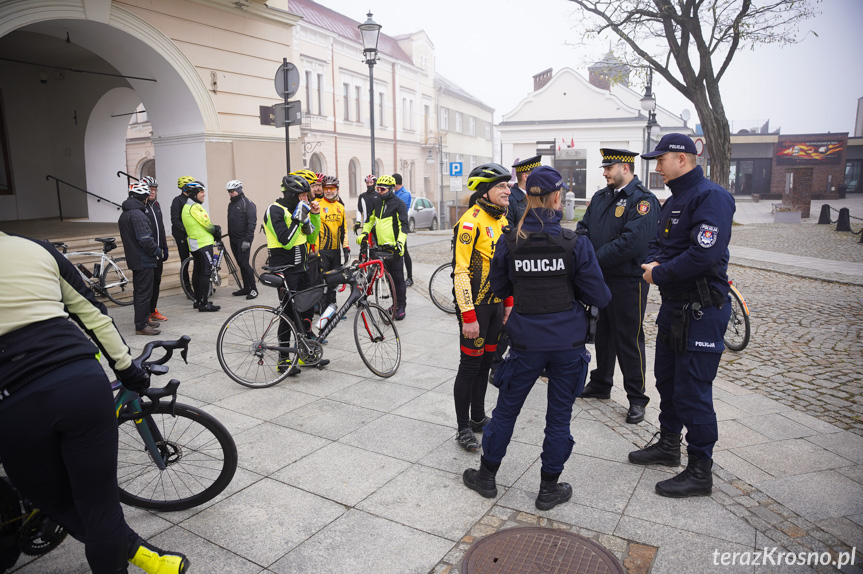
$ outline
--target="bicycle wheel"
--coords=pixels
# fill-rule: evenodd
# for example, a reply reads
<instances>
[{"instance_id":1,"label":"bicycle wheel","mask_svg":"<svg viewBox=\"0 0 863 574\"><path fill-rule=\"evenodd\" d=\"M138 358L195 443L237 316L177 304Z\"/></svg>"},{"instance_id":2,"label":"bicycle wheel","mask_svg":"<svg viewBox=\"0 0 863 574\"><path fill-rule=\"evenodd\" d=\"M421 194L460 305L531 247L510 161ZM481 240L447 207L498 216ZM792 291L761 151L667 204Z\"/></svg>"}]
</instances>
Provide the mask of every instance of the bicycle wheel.
<instances>
[{"instance_id":1,"label":"bicycle wheel","mask_svg":"<svg viewBox=\"0 0 863 574\"><path fill-rule=\"evenodd\" d=\"M438 308L447 313L452 314L456 314L456 307L454 302L452 273L453 267L452 263L445 263L436 269L433 273L429 282L429 294L432 301Z\"/></svg>"},{"instance_id":2,"label":"bicycle wheel","mask_svg":"<svg viewBox=\"0 0 863 574\"><path fill-rule=\"evenodd\" d=\"M384 275L374 282L374 300L376 304L389 311L391 317L394 317L397 310L397 299L394 281L391 275L388 271L384 270Z\"/></svg>"},{"instance_id":3,"label":"bicycle wheel","mask_svg":"<svg viewBox=\"0 0 863 574\"><path fill-rule=\"evenodd\" d=\"M354 320L354 336L359 355L367 367L378 376L386 378L395 374L399 368L401 356L401 346L399 336L393 318L385 309L374 303L369 302L359 307Z\"/></svg>"},{"instance_id":4,"label":"bicycle wheel","mask_svg":"<svg viewBox=\"0 0 863 574\"><path fill-rule=\"evenodd\" d=\"M21 500L14 489L7 483L5 478L0 477L0 541L4 542L0 546L0 572L4 572L15 564L20 554L20 548L17 543L17 533L25 516L21 504Z\"/></svg>"},{"instance_id":5,"label":"bicycle wheel","mask_svg":"<svg viewBox=\"0 0 863 574\"><path fill-rule=\"evenodd\" d=\"M118 305L123 306L127 306L133 304L133 285L131 279L131 272L126 268L125 257L119 257L112 260L107 260L104 268L99 279L99 287L101 291L109 300Z\"/></svg>"},{"instance_id":6,"label":"bicycle wheel","mask_svg":"<svg viewBox=\"0 0 863 574\"><path fill-rule=\"evenodd\" d=\"M119 426L118 477L121 502L136 507L164 511L177 511L195 507L212 499L222 492L232 480L237 466L237 450L233 439L225 427L209 414L191 406L178 403L172 409L170 405L161 405L150 415L145 418L157 441L157 445L167 466L163 471L156 466L143 444L138 429L133 421L126 421Z\"/></svg>"},{"instance_id":7,"label":"bicycle wheel","mask_svg":"<svg viewBox=\"0 0 863 574\"><path fill-rule=\"evenodd\" d=\"M266 272L263 268L264 265L268 265L269 257L269 251L266 245L261 245L254 253L251 262L253 270L256 280L259 280L261 273Z\"/></svg>"},{"instance_id":8,"label":"bicycle wheel","mask_svg":"<svg viewBox=\"0 0 863 574\"><path fill-rule=\"evenodd\" d=\"M193 275L195 264L194 259L191 255L183 261L180 272L181 284L183 291L189 300L195 301L196 300L192 283L193 279ZM212 277L209 286L209 290L208 297L212 296L213 290Z\"/></svg>"},{"instance_id":9,"label":"bicycle wheel","mask_svg":"<svg viewBox=\"0 0 863 574\"><path fill-rule=\"evenodd\" d=\"M222 368L229 377L240 384L252 388L268 387L278 383L288 376L289 368L279 371L279 361L283 360L287 364L293 365L297 363L298 352L281 352L274 347L282 346L287 347L293 342L295 346L298 339L296 327L284 314L278 315L276 309L265 306L252 306L237 311L226 320L219 332L217 339L217 357ZM282 330L287 329L280 344L279 330L282 323Z\"/></svg>"},{"instance_id":10,"label":"bicycle wheel","mask_svg":"<svg viewBox=\"0 0 863 574\"><path fill-rule=\"evenodd\" d=\"M747 346L750 338L750 319L738 294L737 294L733 288L730 292L731 298L731 312L729 322L724 337L725 346L730 350L735 351L741 351Z\"/></svg>"}]
</instances>

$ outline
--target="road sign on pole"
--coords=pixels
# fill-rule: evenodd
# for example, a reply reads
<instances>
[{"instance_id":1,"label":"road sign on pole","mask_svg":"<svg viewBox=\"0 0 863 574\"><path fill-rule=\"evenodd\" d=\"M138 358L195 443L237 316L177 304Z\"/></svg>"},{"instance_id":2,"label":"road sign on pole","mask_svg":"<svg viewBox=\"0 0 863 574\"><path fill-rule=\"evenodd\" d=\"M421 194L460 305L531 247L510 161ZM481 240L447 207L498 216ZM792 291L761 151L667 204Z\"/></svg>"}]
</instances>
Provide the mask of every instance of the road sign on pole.
<instances>
[{"instance_id":1,"label":"road sign on pole","mask_svg":"<svg viewBox=\"0 0 863 574\"><path fill-rule=\"evenodd\" d=\"M283 65L279 67L275 75L274 81L276 93L285 100L294 96L298 90L300 81L298 69L292 63L288 62L284 59ZM285 87L287 84L287 90Z\"/></svg>"},{"instance_id":2,"label":"road sign on pole","mask_svg":"<svg viewBox=\"0 0 863 574\"><path fill-rule=\"evenodd\" d=\"M278 127L295 125L299 125L302 121L301 104L300 100L288 101L287 105L282 102L274 104L273 109L275 117L274 121L274 125Z\"/></svg>"},{"instance_id":3,"label":"road sign on pole","mask_svg":"<svg viewBox=\"0 0 863 574\"><path fill-rule=\"evenodd\" d=\"M463 162L449 162L449 175L453 177L460 177L463 173Z\"/></svg>"}]
</instances>

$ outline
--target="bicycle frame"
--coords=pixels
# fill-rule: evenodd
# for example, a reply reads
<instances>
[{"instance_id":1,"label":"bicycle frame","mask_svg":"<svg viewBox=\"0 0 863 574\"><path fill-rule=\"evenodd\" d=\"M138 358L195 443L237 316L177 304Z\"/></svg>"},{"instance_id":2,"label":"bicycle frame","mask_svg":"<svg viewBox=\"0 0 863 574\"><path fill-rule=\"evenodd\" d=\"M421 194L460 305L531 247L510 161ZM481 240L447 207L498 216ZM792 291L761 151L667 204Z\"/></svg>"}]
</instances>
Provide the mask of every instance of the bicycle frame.
<instances>
[{"instance_id":1,"label":"bicycle frame","mask_svg":"<svg viewBox=\"0 0 863 574\"><path fill-rule=\"evenodd\" d=\"M119 390L114 402L115 412L119 422L123 408L128 405L129 410L128 415L135 425L145 445L146 449L159 470L165 470L167 465L157 445L162 439L158 430L144 411L138 394L123 387L119 381L114 381L111 386L113 391ZM153 409L159 402L153 402Z\"/></svg>"},{"instance_id":2,"label":"bicycle frame","mask_svg":"<svg viewBox=\"0 0 863 574\"><path fill-rule=\"evenodd\" d=\"M371 294L374 281L383 277L384 267L381 260L375 259L358 264L356 275L346 284L351 286L351 292L345 302L319 332L317 337L324 340L333 330L350 308L355 305L359 306L363 304ZM276 307L276 313L272 321L265 331L265 336L274 326L278 324L279 318L285 310L288 302L293 300L297 292L289 292L289 296ZM360 272L373 265L377 266L372 278L362 282L366 284L361 287L356 277L365 277ZM294 353L299 351L297 347L268 346L264 345L263 348L284 353ZM291 306L293 316L292 319L295 325L301 325L302 321L295 306ZM312 288L320 288L319 285Z\"/></svg>"}]
</instances>

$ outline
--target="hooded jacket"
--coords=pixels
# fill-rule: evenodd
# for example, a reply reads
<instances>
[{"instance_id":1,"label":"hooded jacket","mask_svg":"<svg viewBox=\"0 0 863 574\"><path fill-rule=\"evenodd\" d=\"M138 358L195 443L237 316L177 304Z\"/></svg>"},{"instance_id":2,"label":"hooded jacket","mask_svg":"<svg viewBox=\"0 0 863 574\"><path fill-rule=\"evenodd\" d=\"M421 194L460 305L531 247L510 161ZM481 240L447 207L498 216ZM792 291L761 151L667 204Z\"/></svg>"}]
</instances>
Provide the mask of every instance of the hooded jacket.
<instances>
[{"instance_id":1,"label":"hooded jacket","mask_svg":"<svg viewBox=\"0 0 863 574\"><path fill-rule=\"evenodd\" d=\"M161 257L161 251L153 234L150 220L146 213L146 208L143 202L136 198L130 197L122 203L122 213L118 222L127 264L129 268L134 271L146 268L155 268L157 264L157 259Z\"/></svg>"},{"instance_id":2,"label":"hooded jacket","mask_svg":"<svg viewBox=\"0 0 863 574\"><path fill-rule=\"evenodd\" d=\"M257 219L257 211L256 206L252 201L245 197L244 192L240 192L235 196L230 198L227 216L227 226L228 234L231 240L237 243L241 243L245 241L251 244L254 240L254 235Z\"/></svg>"}]
</instances>

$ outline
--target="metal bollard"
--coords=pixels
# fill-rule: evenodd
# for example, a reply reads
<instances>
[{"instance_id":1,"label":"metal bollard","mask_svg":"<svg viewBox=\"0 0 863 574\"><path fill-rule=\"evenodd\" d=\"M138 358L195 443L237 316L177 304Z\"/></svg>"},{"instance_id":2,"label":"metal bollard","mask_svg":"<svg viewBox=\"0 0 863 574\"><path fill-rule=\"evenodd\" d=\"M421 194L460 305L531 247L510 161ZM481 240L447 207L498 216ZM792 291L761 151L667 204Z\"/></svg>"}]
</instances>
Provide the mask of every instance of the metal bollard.
<instances>
[{"instance_id":1,"label":"metal bollard","mask_svg":"<svg viewBox=\"0 0 863 574\"><path fill-rule=\"evenodd\" d=\"M827 204L822 204L821 211L819 217L818 224L831 224L830 211L830 206Z\"/></svg>"},{"instance_id":2,"label":"metal bollard","mask_svg":"<svg viewBox=\"0 0 863 574\"><path fill-rule=\"evenodd\" d=\"M574 201L575 197L574 192L570 191L566 193L565 200L565 219L570 220L574 219Z\"/></svg>"},{"instance_id":3,"label":"metal bollard","mask_svg":"<svg viewBox=\"0 0 863 574\"><path fill-rule=\"evenodd\" d=\"M841 208L838 215L837 224L835 231L843 231L848 232L852 231L850 224L850 212L849 208Z\"/></svg>"}]
</instances>

